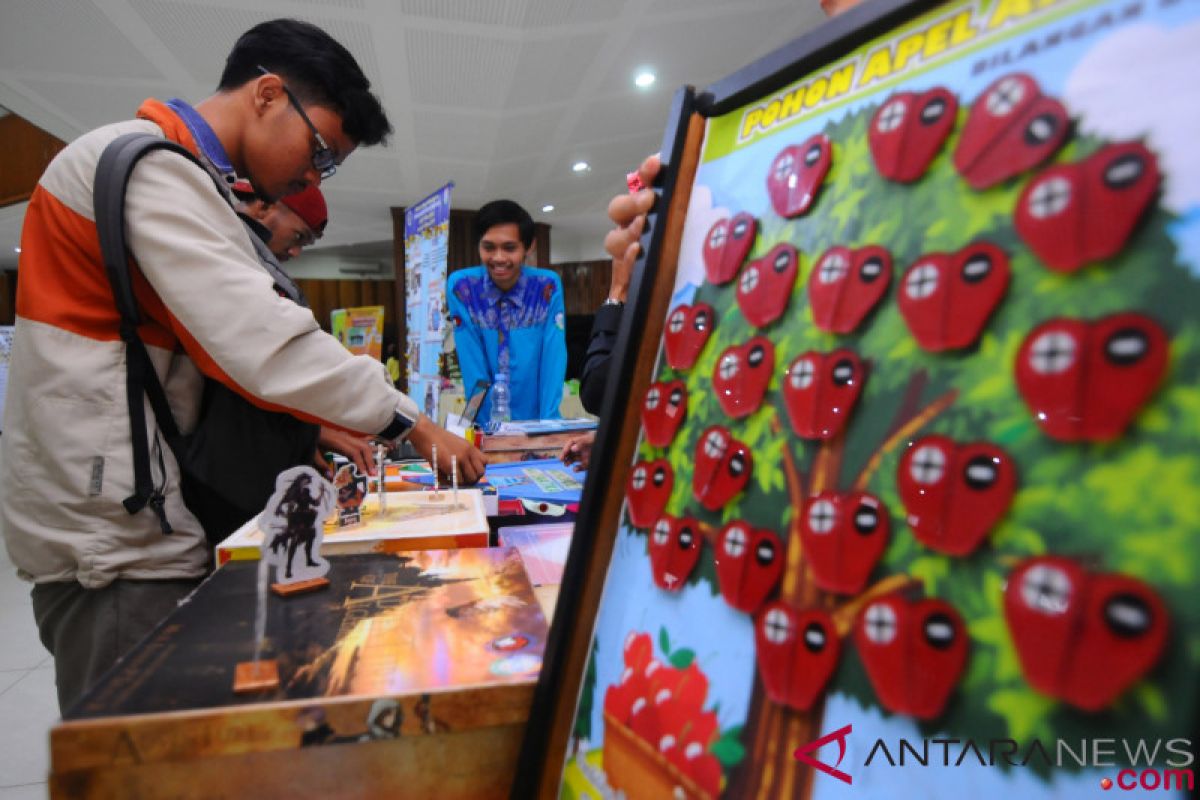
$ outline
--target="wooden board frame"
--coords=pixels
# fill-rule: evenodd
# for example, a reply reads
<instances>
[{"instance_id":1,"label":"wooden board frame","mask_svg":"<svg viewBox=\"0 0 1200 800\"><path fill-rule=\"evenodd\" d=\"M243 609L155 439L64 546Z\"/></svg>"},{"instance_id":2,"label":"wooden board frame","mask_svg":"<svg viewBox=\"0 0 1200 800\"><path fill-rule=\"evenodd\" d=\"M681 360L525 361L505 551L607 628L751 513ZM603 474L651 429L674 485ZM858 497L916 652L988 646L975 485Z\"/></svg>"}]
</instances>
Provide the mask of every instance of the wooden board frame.
<instances>
[{"instance_id":1,"label":"wooden board frame","mask_svg":"<svg viewBox=\"0 0 1200 800\"><path fill-rule=\"evenodd\" d=\"M663 173L655 189L659 196L642 240L642 256L634 269L628 305L620 326L591 466L565 571L558 612L552 624L543 670L536 691L511 797L558 797L564 759L625 494L625 479L634 456L640 423L638 410L652 376L676 270L690 190L699 160L704 119L724 114L778 90L898 26L940 5L928 0L876 0L857 7L701 92L687 86L675 96L662 149ZM804 781L811 786L811 770Z\"/></svg>"}]
</instances>

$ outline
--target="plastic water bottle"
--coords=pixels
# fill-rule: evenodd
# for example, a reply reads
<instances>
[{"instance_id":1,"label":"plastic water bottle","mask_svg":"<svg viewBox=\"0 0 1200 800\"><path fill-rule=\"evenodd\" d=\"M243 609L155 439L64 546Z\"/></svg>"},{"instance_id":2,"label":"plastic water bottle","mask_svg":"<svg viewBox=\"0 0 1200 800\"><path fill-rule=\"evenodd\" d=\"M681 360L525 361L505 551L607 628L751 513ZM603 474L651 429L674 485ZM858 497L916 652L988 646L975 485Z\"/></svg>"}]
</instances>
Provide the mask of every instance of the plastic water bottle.
<instances>
[{"instance_id":1,"label":"plastic water bottle","mask_svg":"<svg viewBox=\"0 0 1200 800\"><path fill-rule=\"evenodd\" d=\"M506 422L511 420L510 397L507 373L500 373L496 378L492 391L492 398L491 421L498 423Z\"/></svg>"}]
</instances>

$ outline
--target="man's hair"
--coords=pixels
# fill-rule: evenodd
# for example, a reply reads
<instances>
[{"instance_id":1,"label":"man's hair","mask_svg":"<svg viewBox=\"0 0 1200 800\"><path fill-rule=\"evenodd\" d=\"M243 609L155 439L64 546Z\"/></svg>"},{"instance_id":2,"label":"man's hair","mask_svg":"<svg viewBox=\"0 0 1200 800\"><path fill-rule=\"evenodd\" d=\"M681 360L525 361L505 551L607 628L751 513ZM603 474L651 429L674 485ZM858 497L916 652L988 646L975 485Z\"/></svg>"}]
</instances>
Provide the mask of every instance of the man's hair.
<instances>
[{"instance_id":1,"label":"man's hair","mask_svg":"<svg viewBox=\"0 0 1200 800\"><path fill-rule=\"evenodd\" d=\"M473 234L476 247L490 228L505 224L517 224L522 245L527 249L532 245L535 235L535 224L530 214L514 201L505 199L488 202L478 211L474 223Z\"/></svg>"},{"instance_id":2,"label":"man's hair","mask_svg":"<svg viewBox=\"0 0 1200 800\"><path fill-rule=\"evenodd\" d=\"M281 76L300 101L329 108L341 115L344 134L359 145L370 146L384 142L392 129L378 98L370 90L370 82L350 52L323 30L311 24L293 19L276 19L256 25L240 37L227 58L218 87L219 92L235 89L260 76L259 66Z\"/></svg>"}]
</instances>

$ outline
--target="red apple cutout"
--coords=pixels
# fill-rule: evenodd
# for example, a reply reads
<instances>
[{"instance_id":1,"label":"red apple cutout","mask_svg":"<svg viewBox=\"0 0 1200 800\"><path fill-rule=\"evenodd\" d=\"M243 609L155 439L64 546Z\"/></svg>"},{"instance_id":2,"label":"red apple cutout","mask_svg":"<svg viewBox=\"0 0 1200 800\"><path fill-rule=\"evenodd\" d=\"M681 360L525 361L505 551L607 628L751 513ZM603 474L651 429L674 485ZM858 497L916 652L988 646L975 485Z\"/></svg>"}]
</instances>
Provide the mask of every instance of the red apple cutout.
<instances>
[{"instance_id":1,"label":"red apple cutout","mask_svg":"<svg viewBox=\"0 0 1200 800\"><path fill-rule=\"evenodd\" d=\"M965 668L968 655L968 638L964 622L956 610L944 601L933 599L910 602L897 593L872 601L864 610L855 625L854 639L869 679L881 704L890 711L923 719L933 719L939 716Z\"/></svg>"},{"instance_id":2,"label":"red apple cutout","mask_svg":"<svg viewBox=\"0 0 1200 800\"><path fill-rule=\"evenodd\" d=\"M1115 257L1121 251L1158 192L1161 177L1155 156L1139 142L1110 144L1081 162L1051 166L1034 177L1021 194L1015 212L1015 225L1018 233L1030 248L1050 269L1061 272L1074 272L1087 264Z\"/></svg>"},{"instance_id":3,"label":"red apple cutout","mask_svg":"<svg viewBox=\"0 0 1200 800\"><path fill-rule=\"evenodd\" d=\"M861 393L865 377L865 369L857 355L848 349L840 349L827 354L809 351L798 356L789 366L783 382L783 395L789 421L794 432L802 438L827 440L837 435L844 427Z\"/></svg>"},{"instance_id":4,"label":"red apple cutout","mask_svg":"<svg viewBox=\"0 0 1200 800\"><path fill-rule=\"evenodd\" d=\"M1036 80L1023 73L1015 73L998 79L986 88L973 105L969 113L953 158L955 167L973 189L983 190L1036 166L1054 154L1064 142L1069 132L1070 124L1066 110L1060 102L1043 94Z\"/></svg>"},{"instance_id":5,"label":"red apple cutout","mask_svg":"<svg viewBox=\"0 0 1200 800\"><path fill-rule=\"evenodd\" d=\"M917 180L924 174L954 126L957 117L958 105L956 97L944 87L936 87L923 93L903 92L893 95L880 107L872 118L868 135L869 146L877 169L882 176L896 182L909 183Z\"/></svg>"},{"instance_id":6,"label":"red apple cutout","mask_svg":"<svg viewBox=\"0 0 1200 800\"><path fill-rule=\"evenodd\" d=\"M774 370L774 346L768 338L755 337L743 344L729 347L718 358L712 379L714 392L721 407L728 416L738 418L747 416L759 408Z\"/></svg>"},{"instance_id":7,"label":"red apple cutout","mask_svg":"<svg viewBox=\"0 0 1200 800\"><path fill-rule=\"evenodd\" d=\"M635 528L648 529L660 518L666 506L673 488L673 470L668 460L659 459L650 462L640 461L635 464L628 480L626 497L630 521Z\"/></svg>"},{"instance_id":8,"label":"red apple cutout","mask_svg":"<svg viewBox=\"0 0 1200 800\"><path fill-rule=\"evenodd\" d=\"M708 233L703 250L706 279L714 285L722 285L732 280L737 274L743 262L753 246L757 230L757 223L753 215L743 212L730 219L723 218L715 223Z\"/></svg>"},{"instance_id":9,"label":"red apple cutout","mask_svg":"<svg viewBox=\"0 0 1200 800\"><path fill-rule=\"evenodd\" d=\"M900 459L897 475L899 494L907 512L907 520L917 539L931 549L954 556L967 556L978 547L1009 508L1016 490L1016 471L1013 461L1001 448L989 443L958 444L947 436L929 435L913 443Z\"/></svg>"},{"instance_id":10,"label":"red apple cutout","mask_svg":"<svg viewBox=\"0 0 1200 800\"><path fill-rule=\"evenodd\" d=\"M687 391L685 382L677 380L663 383L652 383L648 389L642 407L642 420L646 441L654 447L666 447L672 442L686 415L687 409Z\"/></svg>"},{"instance_id":11,"label":"red apple cutout","mask_svg":"<svg viewBox=\"0 0 1200 800\"><path fill-rule=\"evenodd\" d=\"M686 581L698 561L702 544L699 523L691 518L679 518L663 515L650 531L648 547L654 581L660 588L670 591L678 591Z\"/></svg>"},{"instance_id":12,"label":"red apple cutout","mask_svg":"<svg viewBox=\"0 0 1200 800\"><path fill-rule=\"evenodd\" d=\"M711 426L701 433L695 457L695 467L693 471L693 494L703 507L713 512L723 507L746 486L751 475L753 460L750 450L744 443L733 438L728 430L720 426Z\"/></svg>"},{"instance_id":13,"label":"red apple cutout","mask_svg":"<svg viewBox=\"0 0 1200 800\"><path fill-rule=\"evenodd\" d=\"M840 594L857 594L865 586L872 571L886 548L890 532L890 517L886 507L876 496L863 492L840 494L830 490L813 495L805 504L800 533L806 558L817 586L823 590Z\"/></svg>"},{"instance_id":14,"label":"red apple cutout","mask_svg":"<svg viewBox=\"0 0 1200 800\"><path fill-rule=\"evenodd\" d=\"M921 347L930 352L939 352L969 347L978 339L989 318L1000 302L1009 284L1011 272L1007 253L989 242L980 241L972 244L955 253L931 253L920 257L902 278L898 304L907 326Z\"/></svg>"},{"instance_id":15,"label":"red apple cutout","mask_svg":"<svg viewBox=\"0 0 1200 800\"><path fill-rule=\"evenodd\" d=\"M1090 573L1074 561L1056 556L1042 556L1023 561L1008 578L1004 596L1005 616L1026 678L1035 689L1087 711L1099 711L1110 705L1127 688L1145 675L1157 662L1165 646L1170 626L1168 611L1154 590L1139 580L1120 574Z\"/></svg>"},{"instance_id":16,"label":"red apple cutout","mask_svg":"<svg viewBox=\"0 0 1200 800\"><path fill-rule=\"evenodd\" d=\"M738 283L736 301L746 320L755 327L762 328L777 320L787 307L798 273L799 257L796 248L786 242L777 245L760 260L751 262L743 271Z\"/></svg>"},{"instance_id":17,"label":"red apple cutout","mask_svg":"<svg viewBox=\"0 0 1200 800\"><path fill-rule=\"evenodd\" d=\"M1158 387L1166 372L1170 346L1165 331L1155 322L1142 314L1127 312L1092 321L1063 318L1043 322L1028 335L1017 353L1016 384L1040 429L1050 437L1062 441L1107 441L1119 437Z\"/></svg>"},{"instance_id":18,"label":"red apple cutout","mask_svg":"<svg viewBox=\"0 0 1200 800\"><path fill-rule=\"evenodd\" d=\"M709 339L715 324L715 313L713 308L706 304L701 303L694 305L679 305L669 315L664 340L668 365L677 370L686 370L692 367Z\"/></svg>"},{"instance_id":19,"label":"red apple cutout","mask_svg":"<svg viewBox=\"0 0 1200 800\"><path fill-rule=\"evenodd\" d=\"M783 543L773 531L753 528L743 521L732 521L718 532L714 558L720 591L726 602L734 608L747 613L754 613L778 583L783 571L785 551Z\"/></svg>"},{"instance_id":20,"label":"red apple cutout","mask_svg":"<svg viewBox=\"0 0 1200 800\"><path fill-rule=\"evenodd\" d=\"M755 620L756 655L759 673L769 698L773 701L799 711L808 710L824 688L837 666L842 646L829 612L819 609L798 611L781 602L774 602L764 607Z\"/></svg>"},{"instance_id":21,"label":"red apple cutout","mask_svg":"<svg viewBox=\"0 0 1200 800\"><path fill-rule=\"evenodd\" d=\"M785 218L797 217L808 211L829 171L832 160L832 145L826 136L818 133L799 145L792 145L782 150L773 161L767 180L768 193L775 212Z\"/></svg>"},{"instance_id":22,"label":"red apple cutout","mask_svg":"<svg viewBox=\"0 0 1200 800\"><path fill-rule=\"evenodd\" d=\"M808 295L814 323L823 330L834 333L845 334L853 332L882 299L890 284L892 273L892 261L890 253L884 247L870 246L855 250L844 247L833 247L824 253L812 271L808 283Z\"/></svg>"}]
</instances>

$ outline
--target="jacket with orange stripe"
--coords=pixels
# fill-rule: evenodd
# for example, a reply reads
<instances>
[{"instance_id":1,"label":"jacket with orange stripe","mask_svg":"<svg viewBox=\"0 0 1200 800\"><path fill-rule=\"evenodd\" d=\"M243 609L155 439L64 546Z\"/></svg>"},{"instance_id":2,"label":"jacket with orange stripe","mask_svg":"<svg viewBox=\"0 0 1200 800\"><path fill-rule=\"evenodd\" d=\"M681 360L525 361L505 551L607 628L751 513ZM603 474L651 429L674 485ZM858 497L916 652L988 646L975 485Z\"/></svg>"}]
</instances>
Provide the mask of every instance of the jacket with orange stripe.
<instances>
[{"instance_id":1,"label":"jacket with orange stripe","mask_svg":"<svg viewBox=\"0 0 1200 800\"><path fill-rule=\"evenodd\" d=\"M92 589L117 579L169 579L202 576L209 560L203 531L180 497L177 464L158 432L148 402L146 412L154 481L165 486L167 516L176 532L164 535L151 509L128 515L121 501L133 493L131 433L125 390L125 348L119 337L119 318L100 256L92 200L95 166L107 143L133 131L164 135L201 155L187 128L169 107L149 99L139 110L139 119L98 128L71 143L50 164L31 197L22 234L15 328L3 424L0 517L10 556L22 576L39 582L76 580ZM259 262L248 232L210 176L177 154L157 150L142 159L131 174L126 201L127 242L136 264L132 280L145 321L139 330L183 432L194 427L204 372L259 405L355 432L374 434L386 429L397 412L416 420L417 405L394 389L382 364L368 356L353 356L320 329L310 310L276 294L270 274Z\"/></svg>"}]
</instances>

